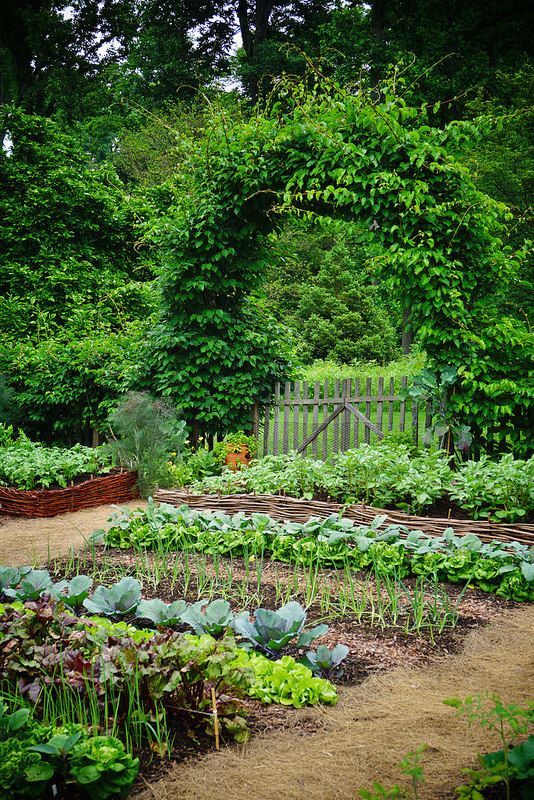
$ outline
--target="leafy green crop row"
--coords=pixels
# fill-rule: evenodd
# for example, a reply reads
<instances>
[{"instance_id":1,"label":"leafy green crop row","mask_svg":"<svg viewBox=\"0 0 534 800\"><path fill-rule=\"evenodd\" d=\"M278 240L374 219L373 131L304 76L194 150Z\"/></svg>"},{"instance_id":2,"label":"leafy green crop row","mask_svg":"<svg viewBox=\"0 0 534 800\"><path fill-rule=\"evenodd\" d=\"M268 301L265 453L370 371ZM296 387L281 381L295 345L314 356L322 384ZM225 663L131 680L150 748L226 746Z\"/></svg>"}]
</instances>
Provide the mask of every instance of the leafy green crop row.
<instances>
[{"instance_id":1,"label":"leafy green crop row","mask_svg":"<svg viewBox=\"0 0 534 800\"><path fill-rule=\"evenodd\" d=\"M521 520L534 511L534 457L526 461L514 460L513 455L505 455L496 463L484 456L478 461L462 462L454 472L440 451L413 450L406 444L385 441L377 445L362 444L358 449L336 455L332 463L315 460L294 453L277 456L267 456L252 463L249 468L236 472L225 471L222 476L207 477L192 484L192 492L225 494L247 492L287 495L306 498L330 498L343 502L362 502L380 507L397 507L410 512L418 512L442 498L453 500L475 518L492 516L498 520Z\"/></svg>"},{"instance_id":2,"label":"leafy green crop row","mask_svg":"<svg viewBox=\"0 0 534 800\"><path fill-rule=\"evenodd\" d=\"M382 574L435 576L440 580L468 583L485 591L518 601L534 600L534 550L516 542L498 542L484 543L475 535L457 537L450 528L440 537L434 537L396 525L382 529L384 517L377 517L370 527L360 526L335 514L325 520L312 519L306 523L278 523L266 515L237 514L232 517L221 513L191 511L186 505L178 509L170 505L149 503L147 510L125 511L118 513L103 540L108 546L141 550L162 547L178 550L187 547L206 553L219 553L223 555L263 554L284 562L316 563L321 567L349 567L355 570L371 568Z\"/></svg>"},{"instance_id":3,"label":"leafy green crop row","mask_svg":"<svg viewBox=\"0 0 534 800\"><path fill-rule=\"evenodd\" d=\"M70 481L84 475L108 473L113 465L111 454L104 448L93 448L76 445L70 448L50 447L31 441L22 433L16 440L8 441L0 449L0 485L14 487L25 490L55 486L66 487Z\"/></svg>"},{"instance_id":4,"label":"leafy green crop row","mask_svg":"<svg viewBox=\"0 0 534 800\"><path fill-rule=\"evenodd\" d=\"M11 710L0 700L0 783L4 800L51 797L54 793L53 787L62 787L67 783L74 786L83 796L93 800L126 797L137 775L140 760L127 753L121 741L112 736L94 736L83 725L69 724L60 727L42 724L33 719L29 708L21 707Z\"/></svg>"}]
</instances>

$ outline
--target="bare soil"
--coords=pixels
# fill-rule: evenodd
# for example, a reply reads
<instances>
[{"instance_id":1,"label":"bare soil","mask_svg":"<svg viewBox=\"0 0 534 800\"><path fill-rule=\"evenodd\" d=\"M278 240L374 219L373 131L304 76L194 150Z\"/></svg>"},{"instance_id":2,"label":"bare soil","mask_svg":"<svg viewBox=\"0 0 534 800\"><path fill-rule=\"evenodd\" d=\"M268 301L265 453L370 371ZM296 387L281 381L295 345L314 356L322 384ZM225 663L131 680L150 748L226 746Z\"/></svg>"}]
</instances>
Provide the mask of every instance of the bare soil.
<instances>
[{"instance_id":1,"label":"bare soil","mask_svg":"<svg viewBox=\"0 0 534 800\"><path fill-rule=\"evenodd\" d=\"M53 557L66 555L70 550L81 548L95 529L108 527L108 519L114 509L113 505L105 505L94 508L82 510L49 518L19 518L2 515L0 519L0 565L19 566L29 564L36 566L43 564ZM145 506L144 501L137 500L123 505L132 508Z\"/></svg>"}]
</instances>

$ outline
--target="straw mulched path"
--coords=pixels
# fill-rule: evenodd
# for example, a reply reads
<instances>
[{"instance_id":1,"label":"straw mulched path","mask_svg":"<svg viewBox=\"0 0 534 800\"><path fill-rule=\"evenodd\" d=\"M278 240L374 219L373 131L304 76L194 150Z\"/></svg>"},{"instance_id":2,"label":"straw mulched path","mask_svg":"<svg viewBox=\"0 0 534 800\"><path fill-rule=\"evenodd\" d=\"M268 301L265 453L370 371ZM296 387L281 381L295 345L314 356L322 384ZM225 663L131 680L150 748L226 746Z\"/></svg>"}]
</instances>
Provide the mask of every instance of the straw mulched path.
<instances>
[{"instance_id":1,"label":"straw mulched path","mask_svg":"<svg viewBox=\"0 0 534 800\"><path fill-rule=\"evenodd\" d=\"M49 518L36 518L28 519L4 516L0 516L0 565L16 566L29 564L36 565L44 564L51 558L67 555L72 548L81 548L95 529L109 527L108 519L114 509L110 504L98 507L64 514ZM139 499L122 505L131 508L143 507L147 504Z\"/></svg>"},{"instance_id":2,"label":"straw mulched path","mask_svg":"<svg viewBox=\"0 0 534 800\"><path fill-rule=\"evenodd\" d=\"M495 749L497 742L478 727L469 728L442 699L453 696L463 697L485 691L499 692L504 701L523 703L534 697L534 610L531 606L504 612L485 628L468 635L463 653L445 659L437 666L425 669L399 669L370 677L357 687L342 689L340 703L333 709L316 710L304 709L288 717L288 729L258 735L245 747L231 747L179 765L163 780L140 790L134 800L243 800L356 800L359 789L379 780L389 785L400 781L397 763L401 757L421 743L429 745L424 761L428 780L420 795L421 800L452 800L454 786L461 782L461 768L475 766L477 753ZM310 715L315 717L317 732L310 723Z\"/></svg>"}]
</instances>

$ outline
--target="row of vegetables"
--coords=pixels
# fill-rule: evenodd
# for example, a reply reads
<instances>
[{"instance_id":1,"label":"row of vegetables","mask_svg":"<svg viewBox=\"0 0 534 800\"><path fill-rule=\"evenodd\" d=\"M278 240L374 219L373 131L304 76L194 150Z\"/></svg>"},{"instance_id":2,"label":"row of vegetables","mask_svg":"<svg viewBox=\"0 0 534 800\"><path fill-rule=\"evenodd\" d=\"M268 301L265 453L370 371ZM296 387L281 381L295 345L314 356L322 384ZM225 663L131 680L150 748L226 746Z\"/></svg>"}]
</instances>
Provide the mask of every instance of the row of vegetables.
<instances>
[{"instance_id":1,"label":"row of vegetables","mask_svg":"<svg viewBox=\"0 0 534 800\"><path fill-rule=\"evenodd\" d=\"M362 443L358 448L335 454L326 462L294 452L273 456L266 456L253 461L248 468L233 472L227 468L219 475L206 474L189 486L192 493L231 494L237 493L279 494L308 499L330 499L345 503L361 502L381 508L395 507L411 513L418 513L430 508L438 501L461 508L473 518L490 518L496 521L527 521L534 512L534 456L527 460L514 459L512 454L503 455L497 462L483 455L478 461L470 460L451 466L450 459L443 451L420 448L386 438L378 444Z\"/></svg>"},{"instance_id":2,"label":"row of vegetables","mask_svg":"<svg viewBox=\"0 0 534 800\"><path fill-rule=\"evenodd\" d=\"M331 676L348 649L318 647L306 665L283 653L285 647L305 647L327 630L327 625L305 630L306 612L296 603L290 603L276 611L259 608L251 621L247 614L233 615L226 601L202 602L189 605L183 601L167 604L158 599L142 600L139 582L127 577L110 587L98 586L89 597L93 581L82 575L54 584L47 570L2 568L3 595L9 602L0 603L0 699L5 700L0 709L0 781L7 799L54 796L58 788L75 787L79 796L97 800L126 796L137 774L138 761L129 754L138 746L156 747L151 740L155 725L160 729L159 749L172 739L172 725L184 725L183 716L195 715L210 728L213 724L213 689L218 722L224 735L246 742L249 734L240 696L297 707L307 704L337 702L334 684L319 676L322 667ZM117 735L128 737L141 727L143 732L124 747ZM91 720L79 721L86 707L92 709ZM65 721L61 728L49 723L57 718ZM112 728L113 736L94 735ZM197 633L182 632L187 625Z\"/></svg>"},{"instance_id":3,"label":"row of vegetables","mask_svg":"<svg viewBox=\"0 0 534 800\"><path fill-rule=\"evenodd\" d=\"M138 550L194 550L205 553L235 556L244 555L260 555L284 562L310 564L328 568L373 569L380 574L390 574L402 578L410 575L432 577L445 581L464 583L515 601L534 601L534 548L515 542L482 542L476 535L456 536L451 528L440 537L435 537L397 525L384 526L385 518L378 515L370 526L361 526L339 515L333 515L325 520L312 519L305 523L280 523L265 515L226 515L222 513L193 511L188 506L176 507L166 504L157 505L150 501L146 510L120 510L114 515L109 532L96 531L95 540L101 539L108 547L131 548Z\"/></svg>"}]
</instances>

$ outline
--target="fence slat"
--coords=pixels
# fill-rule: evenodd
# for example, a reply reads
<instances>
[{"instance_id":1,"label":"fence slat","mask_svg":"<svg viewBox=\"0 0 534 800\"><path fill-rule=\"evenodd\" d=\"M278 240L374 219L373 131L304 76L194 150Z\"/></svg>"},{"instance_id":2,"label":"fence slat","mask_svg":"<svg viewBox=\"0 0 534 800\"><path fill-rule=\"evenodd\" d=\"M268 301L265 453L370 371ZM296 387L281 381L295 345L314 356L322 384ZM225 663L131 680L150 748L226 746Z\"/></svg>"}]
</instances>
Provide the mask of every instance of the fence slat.
<instances>
[{"instance_id":1,"label":"fence slat","mask_svg":"<svg viewBox=\"0 0 534 800\"><path fill-rule=\"evenodd\" d=\"M319 382L314 382L314 400L317 401L313 406L313 431L316 431L318 427L319 397ZM312 446L312 452L315 457L317 457L317 437L313 439Z\"/></svg>"},{"instance_id":2,"label":"fence slat","mask_svg":"<svg viewBox=\"0 0 534 800\"><path fill-rule=\"evenodd\" d=\"M360 422L358 417L353 415L354 423L354 446L356 449L359 445L359 428ZM359 379L355 379L354 385L354 389L353 404L358 408L358 399L360 392L360 383Z\"/></svg>"},{"instance_id":3,"label":"fence slat","mask_svg":"<svg viewBox=\"0 0 534 800\"><path fill-rule=\"evenodd\" d=\"M366 408L365 415L370 421L371 417L371 403L370 399L372 395L372 379L367 377L366 382ZM370 434L371 432L368 426L364 426L364 439L366 443L370 443Z\"/></svg>"},{"instance_id":4,"label":"fence slat","mask_svg":"<svg viewBox=\"0 0 534 800\"><path fill-rule=\"evenodd\" d=\"M333 435L332 452L337 453L339 449L339 415L337 415L334 420L333 425ZM336 380L334 383L334 406L338 406L341 402L340 391L340 381Z\"/></svg>"},{"instance_id":5,"label":"fence slat","mask_svg":"<svg viewBox=\"0 0 534 800\"><path fill-rule=\"evenodd\" d=\"M351 415L349 410L345 407L342 422L342 437L341 446L343 452L350 448L350 431ZM346 379L343 382L342 396L344 404L350 398L350 387L351 381Z\"/></svg>"},{"instance_id":6,"label":"fence slat","mask_svg":"<svg viewBox=\"0 0 534 800\"><path fill-rule=\"evenodd\" d=\"M291 396L291 386L290 382L286 382L285 386L284 395L283 429L283 452L284 454L288 453L289 447L289 422L290 408L289 403Z\"/></svg>"},{"instance_id":7,"label":"fence slat","mask_svg":"<svg viewBox=\"0 0 534 800\"><path fill-rule=\"evenodd\" d=\"M300 382L296 381L294 385L294 397L293 426L293 449L297 450L299 443L300 410Z\"/></svg>"},{"instance_id":8,"label":"fence slat","mask_svg":"<svg viewBox=\"0 0 534 800\"><path fill-rule=\"evenodd\" d=\"M399 429L401 432L405 430L406 402L403 399L400 404L400 412ZM402 389L405 389L407 385L407 381L406 377L402 377L401 383Z\"/></svg>"},{"instance_id":9,"label":"fence slat","mask_svg":"<svg viewBox=\"0 0 534 800\"><path fill-rule=\"evenodd\" d=\"M267 405L265 409L264 423L263 440L263 455L267 455L269 451L269 436L270 420L270 416L271 406Z\"/></svg>"},{"instance_id":10,"label":"fence slat","mask_svg":"<svg viewBox=\"0 0 534 800\"><path fill-rule=\"evenodd\" d=\"M393 431L394 415L394 402L390 398L388 401L388 431ZM394 379L392 376L389 381L389 393L390 397L394 395Z\"/></svg>"},{"instance_id":11,"label":"fence slat","mask_svg":"<svg viewBox=\"0 0 534 800\"><path fill-rule=\"evenodd\" d=\"M322 439L322 456L325 461L328 456L328 430L326 427L323 432ZM323 400L328 400L329 394L330 394L329 383L327 379L325 379L323 389ZM328 402L323 403L323 421L326 420L329 414L329 409Z\"/></svg>"},{"instance_id":12,"label":"fence slat","mask_svg":"<svg viewBox=\"0 0 534 800\"><path fill-rule=\"evenodd\" d=\"M412 399L411 408L411 420L412 434L415 444L418 444L419 436L419 407L417 403Z\"/></svg>"},{"instance_id":13,"label":"fence slat","mask_svg":"<svg viewBox=\"0 0 534 800\"><path fill-rule=\"evenodd\" d=\"M279 432L280 420L280 384L278 381L275 385L275 404L274 409L273 432L273 454L278 455Z\"/></svg>"},{"instance_id":14,"label":"fence slat","mask_svg":"<svg viewBox=\"0 0 534 800\"><path fill-rule=\"evenodd\" d=\"M303 442L308 438L308 405L304 405L302 413L303 419L303 432L302 430ZM303 399L308 399L308 382L304 380L302 390Z\"/></svg>"},{"instance_id":15,"label":"fence slat","mask_svg":"<svg viewBox=\"0 0 534 800\"><path fill-rule=\"evenodd\" d=\"M378 381L378 391L377 412L377 426L381 432L383 429L383 421L382 423L383 415L383 400L382 400L384 393L384 378L379 376Z\"/></svg>"}]
</instances>

